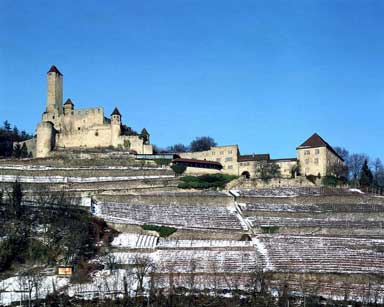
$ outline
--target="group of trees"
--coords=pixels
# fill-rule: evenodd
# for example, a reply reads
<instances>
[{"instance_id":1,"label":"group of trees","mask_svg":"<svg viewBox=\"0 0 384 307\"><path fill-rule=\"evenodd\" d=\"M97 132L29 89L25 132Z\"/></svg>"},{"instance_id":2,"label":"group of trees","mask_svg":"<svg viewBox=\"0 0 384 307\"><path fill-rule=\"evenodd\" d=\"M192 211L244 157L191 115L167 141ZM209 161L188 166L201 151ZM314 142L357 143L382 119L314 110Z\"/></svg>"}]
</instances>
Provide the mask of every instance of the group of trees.
<instances>
[{"instance_id":1,"label":"group of trees","mask_svg":"<svg viewBox=\"0 0 384 307\"><path fill-rule=\"evenodd\" d=\"M32 262L36 264L55 264L59 258L64 264L71 264L82 258L91 257L96 252L95 243L100 233L97 221L86 211L71 204L62 192L50 193L41 191L35 201L35 206L25 202L21 185L17 181L10 190L0 194L0 238L0 273L7 270L15 264L21 264L27 262Z\"/></svg>"},{"instance_id":2,"label":"group of trees","mask_svg":"<svg viewBox=\"0 0 384 307\"><path fill-rule=\"evenodd\" d=\"M24 130L20 132L18 128L15 125L12 129L12 125L6 120L0 128L0 157L9 157L13 156L17 158L28 157L31 155L27 150L26 144L21 145L17 145L13 148L13 142L20 142L24 141L33 137L33 136L29 134Z\"/></svg>"},{"instance_id":3,"label":"group of trees","mask_svg":"<svg viewBox=\"0 0 384 307\"><path fill-rule=\"evenodd\" d=\"M180 143L169 146L164 149L160 149L155 146L155 150L157 153L164 152L178 153L181 152L196 152L208 150L212 147L217 146L217 142L211 137L207 136L203 136L201 137L196 137L189 145L185 145Z\"/></svg>"},{"instance_id":4,"label":"group of trees","mask_svg":"<svg viewBox=\"0 0 384 307\"><path fill-rule=\"evenodd\" d=\"M373 186L384 187L384 166L380 158L372 159L366 154L362 153L351 153L346 149L342 147L334 147L335 151L344 159L344 165L335 165L334 169L332 169L332 173L333 173L339 177L343 177L351 183L355 185L358 184L361 186Z\"/></svg>"}]
</instances>

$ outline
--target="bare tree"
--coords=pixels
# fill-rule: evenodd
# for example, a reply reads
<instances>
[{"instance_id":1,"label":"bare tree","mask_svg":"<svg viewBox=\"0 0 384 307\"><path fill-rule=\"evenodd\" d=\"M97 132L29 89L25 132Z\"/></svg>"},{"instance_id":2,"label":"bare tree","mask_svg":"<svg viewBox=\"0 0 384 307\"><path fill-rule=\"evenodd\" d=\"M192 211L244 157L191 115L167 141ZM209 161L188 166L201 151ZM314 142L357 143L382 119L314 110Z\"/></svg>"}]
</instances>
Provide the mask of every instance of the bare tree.
<instances>
[{"instance_id":1,"label":"bare tree","mask_svg":"<svg viewBox=\"0 0 384 307\"><path fill-rule=\"evenodd\" d=\"M300 290L302 294L303 302L303 307L306 307L307 301L306 302L307 296L307 292L311 293L310 292L308 288L307 280L305 279L305 275L304 273L300 275L298 283L299 285Z\"/></svg>"},{"instance_id":2,"label":"bare tree","mask_svg":"<svg viewBox=\"0 0 384 307\"><path fill-rule=\"evenodd\" d=\"M114 270L116 270L120 261L119 260L113 253L109 253L105 256L104 257L104 261L106 265L106 267L110 270L110 274L112 274Z\"/></svg>"},{"instance_id":3,"label":"bare tree","mask_svg":"<svg viewBox=\"0 0 384 307\"><path fill-rule=\"evenodd\" d=\"M32 284L34 288L35 294L35 300L38 300L40 295L40 290L42 286L44 278L40 271L36 270L33 272L32 273Z\"/></svg>"},{"instance_id":4,"label":"bare tree","mask_svg":"<svg viewBox=\"0 0 384 307\"><path fill-rule=\"evenodd\" d=\"M347 164L353 180L356 181L360 176L363 165L365 160L369 161L369 159L367 155L365 154L352 154L349 159Z\"/></svg>"},{"instance_id":5,"label":"bare tree","mask_svg":"<svg viewBox=\"0 0 384 307\"><path fill-rule=\"evenodd\" d=\"M266 287L265 276L262 265L257 263L253 271L251 272L250 277L250 287L253 296L256 296L257 292L263 295L266 293Z\"/></svg>"},{"instance_id":6,"label":"bare tree","mask_svg":"<svg viewBox=\"0 0 384 307\"><path fill-rule=\"evenodd\" d=\"M218 296L220 287L220 283L221 277L219 271L219 267L217 261L212 257L211 261L209 261L209 271L211 275L212 278L211 283L211 287L213 288L214 298L216 299Z\"/></svg>"},{"instance_id":7,"label":"bare tree","mask_svg":"<svg viewBox=\"0 0 384 307\"><path fill-rule=\"evenodd\" d=\"M144 283L145 279L150 273L154 271L155 267L155 265L151 258L148 256L138 254L134 256L133 260L134 272L137 283L137 292L139 293L143 293L145 289L144 288Z\"/></svg>"},{"instance_id":8,"label":"bare tree","mask_svg":"<svg viewBox=\"0 0 384 307\"><path fill-rule=\"evenodd\" d=\"M33 277L33 272L30 270L29 270L19 274L18 279L18 283L21 294L27 292L28 298L28 306L30 307L31 305L32 297L32 293L34 288Z\"/></svg>"},{"instance_id":9,"label":"bare tree","mask_svg":"<svg viewBox=\"0 0 384 307\"><path fill-rule=\"evenodd\" d=\"M371 167L373 172L374 180L374 184L379 186L384 185L384 167L382 161L378 158L375 159L375 160L371 162Z\"/></svg>"},{"instance_id":10,"label":"bare tree","mask_svg":"<svg viewBox=\"0 0 384 307\"><path fill-rule=\"evenodd\" d=\"M348 167L346 164L342 163L336 163L338 162L331 164L328 169L328 174L334 175L340 178L347 178L348 176L348 171L349 173Z\"/></svg>"},{"instance_id":11,"label":"bare tree","mask_svg":"<svg viewBox=\"0 0 384 307\"><path fill-rule=\"evenodd\" d=\"M348 161L350 155L348 150L345 148L344 147L336 146L337 147L333 147L333 148L340 157L346 162Z\"/></svg>"},{"instance_id":12,"label":"bare tree","mask_svg":"<svg viewBox=\"0 0 384 307\"><path fill-rule=\"evenodd\" d=\"M175 144L166 148L167 151L173 153L177 153L188 152L189 150L188 146L178 143L180 144Z\"/></svg>"},{"instance_id":13,"label":"bare tree","mask_svg":"<svg viewBox=\"0 0 384 307\"><path fill-rule=\"evenodd\" d=\"M187 277L187 281L186 285L189 290L190 296L189 294L189 299L188 306L190 306L191 307L195 305L194 300L195 295L196 279L196 275L195 277L197 265L196 260L192 257L191 261L189 263L188 273Z\"/></svg>"}]
</instances>

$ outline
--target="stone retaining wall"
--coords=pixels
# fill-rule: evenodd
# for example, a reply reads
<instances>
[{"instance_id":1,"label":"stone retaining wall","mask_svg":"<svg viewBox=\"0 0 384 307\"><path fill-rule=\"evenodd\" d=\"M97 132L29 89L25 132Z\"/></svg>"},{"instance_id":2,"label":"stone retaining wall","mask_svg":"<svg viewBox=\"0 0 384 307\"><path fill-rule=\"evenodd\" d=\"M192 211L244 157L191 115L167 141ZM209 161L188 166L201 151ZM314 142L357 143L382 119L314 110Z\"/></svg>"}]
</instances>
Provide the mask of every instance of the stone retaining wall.
<instances>
[{"instance_id":1,"label":"stone retaining wall","mask_svg":"<svg viewBox=\"0 0 384 307\"><path fill-rule=\"evenodd\" d=\"M379 197L364 195L323 195L319 196L307 196L285 197L265 197L243 196L238 197L237 200L240 203L262 203L269 204L267 203L276 204L327 204L331 203L338 204L360 204L358 203L367 204L384 204L384 197Z\"/></svg>"},{"instance_id":2,"label":"stone retaining wall","mask_svg":"<svg viewBox=\"0 0 384 307\"><path fill-rule=\"evenodd\" d=\"M144 205L149 204L168 205L172 204L177 205L194 205L203 204L209 206L216 206L220 207L233 205L233 197L227 194L223 193L215 193L213 194L201 192L199 193L158 193L146 195L127 194L125 195L99 195L95 198L99 201L110 202L126 203L135 204L142 204Z\"/></svg>"}]
</instances>

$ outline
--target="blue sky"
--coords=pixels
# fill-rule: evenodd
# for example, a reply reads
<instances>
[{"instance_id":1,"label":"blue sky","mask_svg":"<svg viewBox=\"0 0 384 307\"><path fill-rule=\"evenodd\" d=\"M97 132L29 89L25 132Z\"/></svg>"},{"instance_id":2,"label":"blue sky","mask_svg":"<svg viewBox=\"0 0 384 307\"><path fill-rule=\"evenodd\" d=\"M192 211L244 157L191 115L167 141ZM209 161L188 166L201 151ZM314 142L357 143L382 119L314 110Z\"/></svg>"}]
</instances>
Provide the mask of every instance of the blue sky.
<instances>
[{"instance_id":1,"label":"blue sky","mask_svg":"<svg viewBox=\"0 0 384 307\"><path fill-rule=\"evenodd\" d=\"M316 131L331 144L343 146L353 152L364 152L384 160L384 1L356 0L235 1L211 0L82 1L0 0L0 121L6 120L32 133L45 108L46 92L46 72L53 63L64 73L64 97L73 99L76 109L103 105L108 116L117 105L123 115L123 121L137 130L146 127L151 134L151 142L162 147L176 143L189 143L194 137L206 135L214 137L220 145L238 144L242 153L270 153L274 158L295 156L295 148Z\"/></svg>"}]
</instances>

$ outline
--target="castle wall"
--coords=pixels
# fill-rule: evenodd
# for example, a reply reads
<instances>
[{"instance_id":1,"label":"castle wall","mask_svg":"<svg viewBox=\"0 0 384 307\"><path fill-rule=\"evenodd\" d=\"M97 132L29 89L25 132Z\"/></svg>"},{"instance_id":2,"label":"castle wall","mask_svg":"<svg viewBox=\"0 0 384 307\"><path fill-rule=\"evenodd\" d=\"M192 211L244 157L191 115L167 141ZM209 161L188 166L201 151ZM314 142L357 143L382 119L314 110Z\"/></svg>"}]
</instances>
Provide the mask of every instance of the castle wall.
<instances>
[{"instance_id":1,"label":"castle wall","mask_svg":"<svg viewBox=\"0 0 384 307\"><path fill-rule=\"evenodd\" d=\"M223 167L222 172L228 174L239 175L238 154L238 145L230 145L228 146L220 146L212 147L210 150L199 152L178 153L181 158L203 160L220 162ZM204 169L201 170L204 172Z\"/></svg>"},{"instance_id":2,"label":"castle wall","mask_svg":"<svg viewBox=\"0 0 384 307\"><path fill-rule=\"evenodd\" d=\"M67 132L76 131L97 125L104 125L104 111L102 107L97 107L95 108L91 108L80 110L72 110L67 114L61 114L57 111L49 113L45 112L42 117L42 121L49 121L53 123L56 130L60 132Z\"/></svg>"},{"instance_id":3,"label":"castle wall","mask_svg":"<svg viewBox=\"0 0 384 307\"><path fill-rule=\"evenodd\" d=\"M153 154L153 145L151 144L144 144L143 147L143 154Z\"/></svg>"},{"instance_id":4,"label":"castle wall","mask_svg":"<svg viewBox=\"0 0 384 307\"><path fill-rule=\"evenodd\" d=\"M40 122L37 128L36 154L37 159L38 158L43 157L47 157L48 156L55 145L55 130L52 123L50 122Z\"/></svg>"},{"instance_id":5,"label":"castle wall","mask_svg":"<svg viewBox=\"0 0 384 307\"><path fill-rule=\"evenodd\" d=\"M249 173L251 178L252 178L256 177L258 170L258 161L245 161L243 162L239 162L238 165L238 175L242 175L244 172L248 172Z\"/></svg>"},{"instance_id":6,"label":"castle wall","mask_svg":"<svg viewBox=\"0 0 384 307\"><path fill-rule=\"evenodd\" d=\"M297 159L299 160L300 168L300 173L303 175L313 175L317 176L319 173L321 176L325 176L327 171L327 151L330 151L325 147L318 147L316 148L309 148L297 149Z\"/></svg>"},{"instance_id":7,"label":"castle wall","mask_svg":"<svg viewBox=\"0 0 384 307\"><path fill-rule=\"evenodd\" d=\"M107 125L95 125L90 128L81 128L80 130L76 130L68 132L63 132L56 135L56 146L62 148L76 148L83 147L87 148L100 147L106 147L111 146L111 129L110 125L106 124Z\"/></svg>"},{"instance_id":8,"label":"castle wall","mask_svg":"<svg viewBox=\"0 0 384 307\"><path fill-rule=\"evenodd\" d=\"M280 173L282 178L291 178L292 176L292 169L297 166L297 161L293 161L285 160L287 161L281 160L283 161L275 161L276 164L279 165L280 169Z\"/></svg>"},{"instance_id":9,"label":"castle wall","mask_svg":"<svg viewBox=\"0 0 384 307\"><path fill-rule=\"evenodd\" d=\"M331 175L329 170L333 168L331 167L336 164L338 165L342 165L343 163L340 158L336 156L333 152L327 149L326 154L326 173L327 175Z\"/></svg>"}]
</instances>

